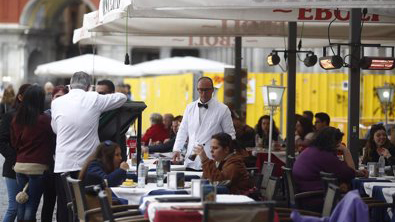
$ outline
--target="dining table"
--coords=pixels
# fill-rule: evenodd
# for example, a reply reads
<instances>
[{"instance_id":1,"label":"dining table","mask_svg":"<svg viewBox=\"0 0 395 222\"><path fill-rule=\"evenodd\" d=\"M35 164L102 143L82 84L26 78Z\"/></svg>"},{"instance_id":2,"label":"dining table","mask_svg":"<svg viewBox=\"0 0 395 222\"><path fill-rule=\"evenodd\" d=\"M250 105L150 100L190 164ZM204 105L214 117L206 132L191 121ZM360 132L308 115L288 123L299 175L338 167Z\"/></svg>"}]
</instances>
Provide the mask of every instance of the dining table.
<instances>
[{"instance_id":1,"label":"dining table","mask_svg":"<svg viewBox=\"0 0 395 222\"><path fill-rule=\"evenodd\" d=\"M203 206L202 202L158 202L155 198L158 196L150 196L145 198L144 205L147 205L146 210L148 218L151 222L160 222L171 221L175 222L182 221L202 221L203 211L202 213ZM254 202L254 200L249 197L242 195L220 194L216 194L216 203L241 203ZM196 208L198 210L180 210L174 209L178 206ZM176 195L179 197L191 197L191 195Z\"/></svg>"},{"instance_id":2,"label":"dining table","mask_svg":"<svg viewBox=\"0 0 395 222\"><path fill-rule=\"evenodd\" d=\"M185 166L183 165L172 165L174 164L170 165L170 171L173 172L175 171L184 173L185 177L185 181L191 181L191 179L198 179L202 178L204 172L200 171L187 171ZM156 178L156 163L159 159L157 157L151 156L149 159L143 160L145 166L149 169L147 174L149 182L155 182ZM134 165L132 165L130 160L128 161L129 165L128 174L131 175L127 178L137 180L137 167ZM166 173L165 175L164 174L165 178L167 177Z\"/></svg>"},{"instance_id":3,"label":"dining table","mask_svg":"<svg viewBox=\"0 0 395 222\"><path fill-rule=\"evenodd\" d=\"M185 182L185 185L184 189L170 189L166 183L161 187L158 187L156 183L150 183L146 184L143 188L137 187L111 187L112 192L117 196L117 197L122 198L127 200L129 205L136 205L140 204L141 197L144 196L151 195L156 194L154 195L175 194L187 194L191 193L191 183L189 182Z\"/></svg>"},{"instance_id":4,"label":"dining table","mask_svg":"<svg viewBox=\"0 0 395 222\"><path fill-rule=\"evenodd\" d=\"M363 185L365 193L370 197L377 200L381 201L385 201L388 203L392 203L392 194L395 193L395 178L392 176L386 176L382 177L377 177L375 181L364 182ZM371 213L372 218L374 218L374 221L385 221L390 219L393 217L393 213L391 208L386 209L380 208L374 208Z\"/></svg>"},{"instance_id":5,"label":"dining table","mask_svg":"<svg viewBox=\"0 0 395 222\"><path fill-rule=\"evenodd\" d=\"M158 159L159 158L152 157L147 159L142 159L143 162L146 167L148 166L149 170L155 170L156 168L156 163ZM183 165L175 165L173 163L170 167L170 170L173 171L185 171L186 169L187 168ZM137 169L136 165L131 164L131 162L132 161L128 160L129 168L130 171L137 171Z\"/></svg>"},{"instance_id":6,"label":"dining table","mask_svg":"<svg viewBox=\"0 0 395 222\"><path fill-rule=\"evenodd\" d=\"M274 163L274 167L272 175L277 177L281 177L283 174L282 166L285 166L286 162L286 151L272 151L271 154L271 162ZM262 169L263 163L268 161L268 154L269 156L267 149L255 148L257 149L253 150L252 154L257 156L256 165L260 172Z\"/></svg>"}]
</instances>

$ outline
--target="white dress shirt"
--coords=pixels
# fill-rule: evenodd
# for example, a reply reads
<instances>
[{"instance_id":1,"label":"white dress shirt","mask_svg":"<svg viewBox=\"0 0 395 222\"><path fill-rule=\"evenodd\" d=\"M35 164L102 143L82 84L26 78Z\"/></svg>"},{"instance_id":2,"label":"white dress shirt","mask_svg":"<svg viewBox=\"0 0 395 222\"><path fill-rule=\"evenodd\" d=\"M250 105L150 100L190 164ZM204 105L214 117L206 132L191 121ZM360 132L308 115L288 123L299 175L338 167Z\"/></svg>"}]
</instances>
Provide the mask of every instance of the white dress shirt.
<instances>
[{"instance_id":1,"label":"white dress shirt","mask_svg":"<svg viewBox=\"0 0 395 222\"><path fill-rule=\"evenodd\" d=\"M124 104L127 98L125 94L119 93L101 95L96 92L86 92L80 89L72 89L69 93L53 101L51 106L52 114L52 118L51 125L54 132L57 136L56 141L55 164L54 172L57 173L80 170L85 163L86 159L95 151L99 143L98 130L99 118L102 112L118 108Z\"/></svg>"},{"instance_id":2,"label":"white dress shirt","mask_svg":"<svg viewBox=\"0 0 395 222\"><path fill-rule=\"evenodd\" d=\"M183 117L176 139L173 149L173 151L181 151L188 137L189 138L187 151L184 164L187 167L199 170L201 169L201 161L198 155L194 161L192 161L188 158L193 151L193 147L199 144L204 145L204 149L208 157L212 160L211 151L211 136L217 133L224 132L230 135L235 140L235 131L229 108L224 104L212 98L208 103L208 110L203 107L198 107L199 100L193 102L188 105L184 113Z\"/></svg>"}]
</instances>

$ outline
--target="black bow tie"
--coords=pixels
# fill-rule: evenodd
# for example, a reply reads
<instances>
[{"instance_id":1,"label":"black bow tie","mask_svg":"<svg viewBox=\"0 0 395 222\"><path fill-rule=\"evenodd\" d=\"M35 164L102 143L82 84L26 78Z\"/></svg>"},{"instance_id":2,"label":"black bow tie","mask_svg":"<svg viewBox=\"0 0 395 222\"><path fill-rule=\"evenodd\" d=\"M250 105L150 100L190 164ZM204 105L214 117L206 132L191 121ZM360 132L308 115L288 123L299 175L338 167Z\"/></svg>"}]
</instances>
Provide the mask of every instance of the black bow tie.
<instances>
[{"instance_id":1,"label":"black bow tie","mask_svg":"<svg viewBox=\"0 0 395 222\"><path fill-rule=\"evenodd\" d=\"M206 104L198 103L198 106L199 108L204 107L206 109L208 109L208 104Z\"/></svg>"}]
</instances>

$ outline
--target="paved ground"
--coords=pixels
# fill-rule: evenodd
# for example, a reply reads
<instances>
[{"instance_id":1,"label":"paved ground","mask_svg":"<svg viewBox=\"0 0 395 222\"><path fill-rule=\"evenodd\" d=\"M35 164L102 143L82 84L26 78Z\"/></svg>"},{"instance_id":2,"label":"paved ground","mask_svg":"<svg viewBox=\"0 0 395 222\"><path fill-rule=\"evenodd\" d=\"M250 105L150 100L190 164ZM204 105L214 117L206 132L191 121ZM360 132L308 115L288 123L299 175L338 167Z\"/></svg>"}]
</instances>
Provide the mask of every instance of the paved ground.
<instances>
[{"instance_id":1,"label":"paved ground","mask_svg":"<svg viewBox=\"0 0 395 222\"><path fill-rule=\"evenodd\" d=\"M0 178L0 221L2 221L6 210L8 205L8 200L5 182L3 177L1 175ZM0 154L0 173L2 173L2 169L4 161L3 155L2 157ZM40 204L37 215L37 221L40 221L41 217L40 213L41 211L41 204ZM53 221L56 221L55 217L54 217ZM55 214L53 215L55 216Z\"/></svg>"}]
</instances>

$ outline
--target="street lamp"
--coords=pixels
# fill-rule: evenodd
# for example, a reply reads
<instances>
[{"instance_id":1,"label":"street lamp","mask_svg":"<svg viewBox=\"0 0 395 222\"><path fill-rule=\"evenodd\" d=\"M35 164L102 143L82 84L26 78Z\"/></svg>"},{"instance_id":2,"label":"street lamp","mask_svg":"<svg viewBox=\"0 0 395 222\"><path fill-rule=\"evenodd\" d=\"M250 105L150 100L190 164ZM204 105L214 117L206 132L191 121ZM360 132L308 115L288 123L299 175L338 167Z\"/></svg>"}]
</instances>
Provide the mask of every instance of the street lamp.
<instances>
[{"instance_id":1,"label":"street lamp","mask_svg":"<svg viewBox=\"0 0 395 222\"><path fill-rule=\"evenodd\" d=\"M280 86L276 86L274 78L272 81L272 85L270 85L262 86L262 93L264 101L265 108L268 108L270 111L270 118L269 139L269 143L268 158L268 162L271 163L271 154L272 144L273 124L273 118L275 109L280 106L285 88L286 87Z\"/></svg>"},{"instance_id":2,"label":"street lamp","mask_svg":"<svg viewBox=\"0 0 395 222\"><path fill-rule=\"evenodd\" d=\"M389 106L392 102L393 101L394 89L392 86L386 84L382 87L376 88L379 99L382 105L384 105L385 119L385 127L387 127L388 121L388 108Z\"/></svg>"}]
</instances>

